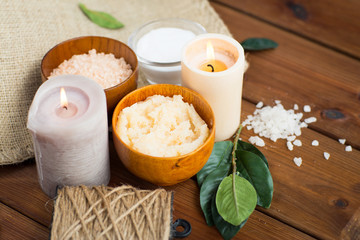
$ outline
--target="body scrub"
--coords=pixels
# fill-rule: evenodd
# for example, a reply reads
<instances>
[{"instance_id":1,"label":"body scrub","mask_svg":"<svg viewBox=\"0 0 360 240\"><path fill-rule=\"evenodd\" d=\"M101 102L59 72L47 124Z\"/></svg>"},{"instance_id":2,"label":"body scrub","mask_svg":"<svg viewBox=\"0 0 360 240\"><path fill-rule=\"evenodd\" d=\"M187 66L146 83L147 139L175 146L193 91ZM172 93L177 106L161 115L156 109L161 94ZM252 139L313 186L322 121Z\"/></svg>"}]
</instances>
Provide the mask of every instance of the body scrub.
<instances>
[{"instance_id":1,"label":"body scrub","mask_svg":"<svg viewBox=\"0 0 360 240\"><path fill-rule=\"evenodd\" d=\"M205 122L198 114L192 105L187 103L182 100L182 96L178 95L171 97L167 97L160 95L149 96L145 101L136 103L129 107L123 109L119 115L116 130L123 142L138 151L145 154L158 157L171 157L183 155L191 152L196 149L205 142L209 135L209 130Z\"/></svg>"}]
</instances>

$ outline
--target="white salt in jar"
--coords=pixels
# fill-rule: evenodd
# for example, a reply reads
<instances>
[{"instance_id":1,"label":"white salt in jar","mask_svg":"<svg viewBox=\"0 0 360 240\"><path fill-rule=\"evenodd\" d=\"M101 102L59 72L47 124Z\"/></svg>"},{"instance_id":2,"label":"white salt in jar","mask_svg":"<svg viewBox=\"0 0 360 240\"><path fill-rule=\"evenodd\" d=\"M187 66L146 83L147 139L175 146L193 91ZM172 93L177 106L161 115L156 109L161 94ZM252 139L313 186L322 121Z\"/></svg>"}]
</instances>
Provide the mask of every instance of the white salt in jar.
<instances>
[{"instance_id":1,"label":"white salt in jar","mask_svg":"<svg viewBox=\"0 0 360 240\"><path fill-rule=\"evenodd\" d=\"M152 84L157 84L164 83L181 85L181 55L182 47L189 41L193 39L197 35L206 33L205 28L199 24L189 20L181 19L161 19L145 24L135 31L130 37L128 43L130 47L134 50L138 58L140 69L144 74L148 82Z\"/></svg>"}]
</instances>

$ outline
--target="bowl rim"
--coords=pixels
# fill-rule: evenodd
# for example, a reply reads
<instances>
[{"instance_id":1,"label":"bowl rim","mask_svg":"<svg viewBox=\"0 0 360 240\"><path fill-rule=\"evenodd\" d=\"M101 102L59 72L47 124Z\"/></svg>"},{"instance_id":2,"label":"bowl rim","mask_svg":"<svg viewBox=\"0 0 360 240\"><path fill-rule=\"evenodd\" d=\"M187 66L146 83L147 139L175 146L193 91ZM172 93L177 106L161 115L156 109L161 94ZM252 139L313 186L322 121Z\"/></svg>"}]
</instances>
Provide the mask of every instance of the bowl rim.
<instances>
[{"instance_id":1,"label":"bowl rim","mask_svg":"<svg viewBox=\"0 0 360 240\"><path fill-rule=\"evenodd\" d=\"M160 18L162 19L157 19L146 23L137 28L136 30L132 32L128 39L128 43L131 49L133 47L135 48L133 41L134 37L143 29L146 27L155 23L167 21L176 21L183 22L186 24L191 24L197 27L202 33L200 34L205 34L208 32L207 31L204 26L203 26L199 23L188 19L180 18ZM138 59L140 63L144 63L151 66L171 67L178 66L181 64L181 58L179 61L171 62L161 62L151 61L144 58L139 55L137 55ZM197 36L196 34L195 37Z\"/></svg>"},{"instance_id":2,"label":"bowl rim","mask_svg":"<svg viewBox=\"0 0 360 240\"><path fill-rule=\"evenodd\" d=\"M133 152L143 157L150 157L159 161L164 160L164 161L175 160L185 158L194 154L202 149L209 144L210 140L215 138L215 130L216 126L214 113L210 105L207 101L202 95L195 91L191 89L181 86L169 84L154 84L150 85L144 86L133 91L128 94L118 102L113 112L112 121L113 139L115 135L118 140L127 148ZM131 147L122 140L117 132L115 123L117 123L118 119L118 115L120 114L120 110L118 110L121 102L126 100L130 95L141 93L146 88L159 88L164 86L170 86L174 88L181 88L185 89L191 93L198 96L209 108L211 113L213 125L211 129L209 129L210 133L205 142L198 147L194 150L188 153L178 156L164 157L154 156L147 154L141 152ZM117 116L114 112L118 112ZM154 95L150 95L146 97L153 96ZM144 158L139 158L142 159Z\"/></svg>"},{"instance_id":3,"label":"bowl rim","mask_svg":"<svg viewBox=\"0 0 360 240\"><path fill-rule=\"evenodd\" d=\"M50 52L61 45L65 44L72 41L75 41L83 39L89 39L98 38L110 40L117 42L118 42L126 47L135 56L136 64L132 70L132 72L130 76L123 81L113 86L106 88L103 89L105 92L110 91L115 88L119 87L123 84L131 79L138 71L139 65L138 58L135 52L125 43L116 39L111 38L102 36L91 35L87 36L81 36L65 40L57 44L47 51L43 57L40 64L41 74L46 79L45 81L49 79L49 75L47 78L45 75L43 69L45 68L43 67L45 58L50 54ZM92 79L92 80L96 81L93 79ZM73 56L76 54L72 55ZM133 67L131 64L130 65Z\"/></svg>"}]
</instances>

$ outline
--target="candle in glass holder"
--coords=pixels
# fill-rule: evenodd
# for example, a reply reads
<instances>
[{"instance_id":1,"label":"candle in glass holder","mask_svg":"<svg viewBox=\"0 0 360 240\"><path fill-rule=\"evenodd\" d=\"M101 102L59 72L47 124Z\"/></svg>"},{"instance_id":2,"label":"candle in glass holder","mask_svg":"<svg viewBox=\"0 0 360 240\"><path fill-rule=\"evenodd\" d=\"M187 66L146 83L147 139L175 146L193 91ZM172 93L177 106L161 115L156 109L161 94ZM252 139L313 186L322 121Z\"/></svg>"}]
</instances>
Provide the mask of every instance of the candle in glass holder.
<instances>
[{"instance_id":1,"label":"candle in glass holder","mask_svg":"<svg viewBox=\"0 0 360 240\"><path fill-rule=\"evenodd\" d=\"M245 68L245 60L244 51L241 45L233 38L219 34L201 34L184 46L182 54L182 85L198 92L208 101L214 112L216 125L215 137L215 141L221 141L230 138L234 134L240 123L243 75Z\"/></svg>"},{"instance_id":2,"label":"candle in glass holder","mask_svg":"<svg viewBox=\"0 0 360 240\"><path fill-rule=\"evenodd\" d=\"M31 132L33 137L35 155L38 173L39 182L43 191L52 199L56 194L56 188L66 185L74 186L82 184L90 186L95 185L108 184L110 177L106 99L103 88L94 81L85 77L77 75L62 75L50 79L43 83L38 90L34 98L29 111L27 126Z\"/></svg>"}]
</instances>

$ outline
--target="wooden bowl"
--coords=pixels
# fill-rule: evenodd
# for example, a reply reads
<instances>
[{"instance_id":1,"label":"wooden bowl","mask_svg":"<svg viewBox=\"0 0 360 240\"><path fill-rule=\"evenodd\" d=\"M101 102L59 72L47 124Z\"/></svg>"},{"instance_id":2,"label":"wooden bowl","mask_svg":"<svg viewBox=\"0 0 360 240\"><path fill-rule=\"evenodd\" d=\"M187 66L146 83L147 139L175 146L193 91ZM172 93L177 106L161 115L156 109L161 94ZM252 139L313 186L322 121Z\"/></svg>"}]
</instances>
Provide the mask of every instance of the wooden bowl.
<instances>
[{"instance_id":1,"label":"wooden bowl","mask_svg":"<svg viewBox=\"0 0 360 240\"><path fill-rule=\"evenodd\" d=\"M215 133L215 118L212 109L205 99L199 94L194 91L181 86L165 84L159 84L157 85L150 85L136 90L130 93L121 100L116 107L112 118L113 138L117 153L121 161L130 172L139 177L157 185L164 186L172 185L186 180L196 174L206 163L213 149ZM209 137L202 145L195 150L187 154L175 157L155 157L138 152L123 142L115 130L118 120L118 116L121 110L132 105L137 102L142 101L153 95L161 95L165 96L182 95L184 101L192 104L199 115L206 123L210 131Z\"/></svg>"},{"instance_id":2,"label":"wooden bowl","mask_svg":"<svg viewBox=\"0 0 360 240\"><path fill-rule=\"evenodd\" d=\"M48 51L43 58L41 64L41 77L43 82L47 80L53 70L59 66L64 60L68 60L74 55L88 53L92 49L96 49L96 52L111 53L117 58L123 57L127 63L131 65L133 73L124 81L119 84L104 90L106 95L108 113L111 114L117 103L128 93L136 89L137 85L138 71L138 64L137 57L130 47L120 41L109 38L96 36L86 36L72 39L63 42L57 45Z\"/></svg>"}]
</instances>

